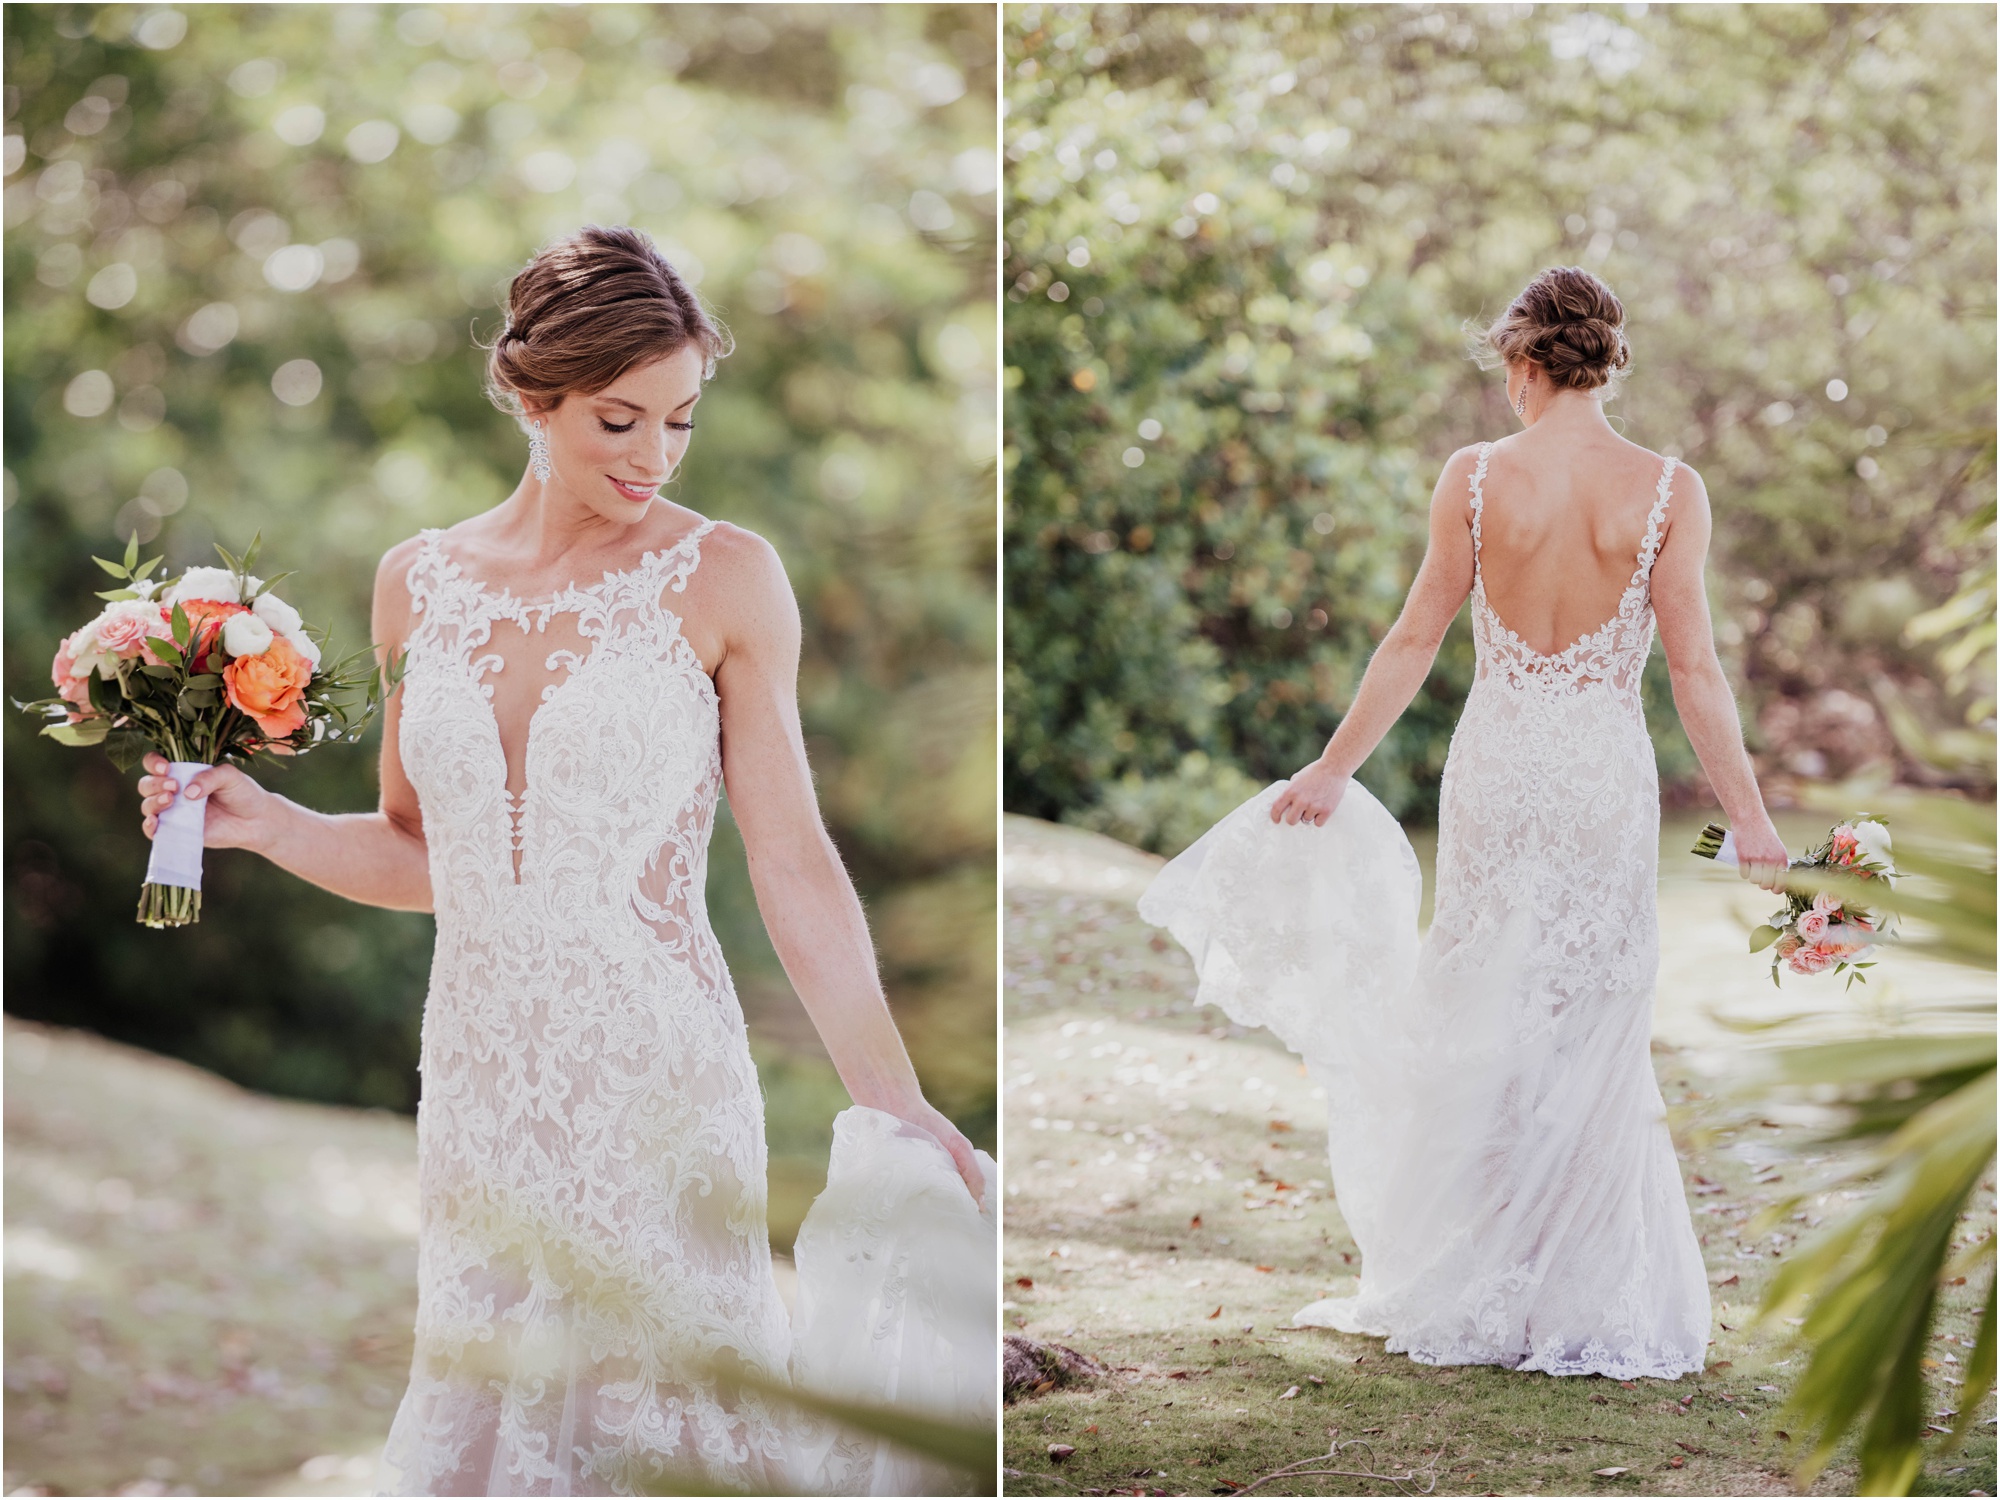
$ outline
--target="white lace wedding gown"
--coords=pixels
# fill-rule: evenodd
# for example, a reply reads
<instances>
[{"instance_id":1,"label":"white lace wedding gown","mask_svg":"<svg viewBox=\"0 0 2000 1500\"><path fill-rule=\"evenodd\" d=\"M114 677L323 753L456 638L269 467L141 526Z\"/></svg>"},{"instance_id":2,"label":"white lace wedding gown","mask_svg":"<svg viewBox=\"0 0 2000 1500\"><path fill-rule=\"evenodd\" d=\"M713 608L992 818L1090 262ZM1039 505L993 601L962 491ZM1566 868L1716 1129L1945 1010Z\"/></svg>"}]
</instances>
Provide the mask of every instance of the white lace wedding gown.
<instances>
[{"instance_id":1,"label":"white lace wedding gown","mask_svg":"<svg viewBox=\"0 0 2000 1500\"><path fill-rule=\"evenodd\" d=\"M859 1493L941 1477L802 1417L794 1406L715 1381L730 1368L860 1401L914 1399L938 1415L969 1419L994 1410L994 1236L938 1143L871 1109L840 1118L830 1182L797 1243L801 1324L795 1341L767 1251L763 1106L741 1012L704 906L705 859L721 782L718 698L667 604L696 570L709 522L632 570L531 603L468 578L427 531L408 576L413 612L400 723L402 762L420 798L434 894L436 947L421 1036L419 1304L412 1375L386 1447L381 1494L632 1494L661 1483ZM523 710L539 684L518 774L503 751L499 705ZM865 1216L852 1204L854 1182L868 1183Z\"/></svg>"},{"instance_id":2,"label":"white lace wedding gown","mask_svg":"<svg viewBox=\"0 0 2000 1500\"><path fill-rule=\"evenodd\" d=\"M1564 1374L1676 1378L1704 1367L1710 1296L1648 1052L1656 971L1657 772L1638 693L1654 630L1649 585L1676 464L1665 461L1636 567L1611 620L1555 655L1534 652L1494 614L1477 561L1490 443L1480 449L1470 485L1476 678L1450 746L1442 788L1434 922L1419 944L1420 869L1400 826L1360 784L1351 784L1326 827L1273 825L1267 812L1282 782L1234 811L1161 871L1139 906L1146 920L1170 929L1196 959L1200 998L1245 1024L1265 1025L1303 1058L1329 1100L1329 1143L1336 1199L1363 1257L1358 1294L1311 1304L1295 1322L1386 1337L1388 1348L1429 1364L1479 1363Z\"/></svg>"}]
</instances>

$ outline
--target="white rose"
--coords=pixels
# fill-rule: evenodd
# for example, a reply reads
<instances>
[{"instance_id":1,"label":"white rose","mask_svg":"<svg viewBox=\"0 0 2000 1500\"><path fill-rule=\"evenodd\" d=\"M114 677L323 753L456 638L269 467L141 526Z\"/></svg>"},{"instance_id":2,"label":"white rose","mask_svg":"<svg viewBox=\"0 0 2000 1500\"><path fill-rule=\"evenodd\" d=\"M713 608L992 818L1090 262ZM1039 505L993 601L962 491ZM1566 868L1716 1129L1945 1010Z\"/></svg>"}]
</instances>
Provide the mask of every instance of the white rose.
<instances>
[{"instance_id":1,"label":"white rose","mask_svg":"<svg viewBox=\"0 0 2000 1500\"><path fill-rule=\"evenodd\" d=\"M196 600L227 603L241 603L241 596L236 576L224 567L191 567L183 573L166 598L168 605Z\"/></svg>"},{"instance_id":2,"label":"white rose","mask_svg":"<svg viewBox=\"0 0 2000 1500\"><path fill-rule=\"evenodd\" d=\"M1854 831L1860 856L1868 862L1878 864L1886 868L1892 868L1891 854L1892 850L1890 831L1880 822L1869 820L1854 824Z\"/></svg>"},{"instance_id":3,"label":"white rose","mask_svg":"<svg viewBox=\"0 0 2000 1500\"><path fill-rule=\"evenodd\" d=\"M275 631L289 639L302 631L303 621L298 611L273 593L266 593L257 597L252 605L255 615Z\"/></svg>"},{"instance_id":4,"label":"white rose","mask_svg":"<svg viewBox=\"0 0 2000 1500\"><path fill-rule=\"evenodd\" d=\"M270 647L275 637L272 628L255 614L246 613L231 616L224 622L222 636L224 649L233 657L261 655Z\"/></svg>"},{"instance_id":5,"label":"white rose","mask_svg":"<svg viewBox=\"0 0 2000 1500\"><path fill-rule=\"evenodd\" d=\"M294 631L280 631L286 640L310 665L316 673L321 663L321 648L301 629Z\"/></svg>"}]
</instances>

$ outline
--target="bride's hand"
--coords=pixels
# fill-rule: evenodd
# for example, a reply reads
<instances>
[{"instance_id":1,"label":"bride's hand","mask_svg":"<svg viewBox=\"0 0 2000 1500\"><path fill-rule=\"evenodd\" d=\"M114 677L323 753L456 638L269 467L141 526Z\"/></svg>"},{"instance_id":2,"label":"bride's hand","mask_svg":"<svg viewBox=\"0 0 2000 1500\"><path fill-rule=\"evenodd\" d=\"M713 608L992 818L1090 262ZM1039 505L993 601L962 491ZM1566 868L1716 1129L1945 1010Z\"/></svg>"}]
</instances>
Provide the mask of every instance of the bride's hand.
<instances>
[{"instance_id":1,"label":"bride's hand","mask_svg":"<svg viewBox=\"0 0 2000 1500\"><path fill-rule=\"evenodd\" d=\"M257 848L263 823L276 799L237 767L223 764L198 773L188 781L186 790L189 800L206 802L202 844L209 848ZM138 780L144 833L149 840L156 834L159 814L172 804L178 784L171 775L171 764L159 753L147 753L143 762L146 773Z\"/></svg>"},{"instance_id":2,"label":"bride's hand","mask_svg":"<svg viewBox=\"0 0 2000 1500\"><path fill-rule=\"evenodd\" d=\"M1789 864L1789 853L1769 817L1735 829L1734 843L1740 877L1775 893L1782 893L1785 888L1785 877Z\"/></svg>"},{"instance_id":3,"label":"bride's hand","mask_svg":"<svg viewBox=\"0 0 2000 1500\"><path fill-rule=\"evenodd\" d=\"M1324 761L1316 761L1292 777L1286 788L1272 804L1270 812L1273 823L1325 825L1334 814L1350 781L1348 776L1336 773Z\"/></svg>"},{"instance_id":4,"label":"bride's hand","mask_svg":"<svg viewBox=\"0 0 2000 1500\"><path fill-rule=\"evenodd\" d=\"M935 1138L951 1156L956 1169L976 1202L983 1205L986 1183L971 1143L944 1115L926 1102L920 1100L912 1107L890 1111L905 1122L915 1126Z\"/></svg>"}]
</instances>

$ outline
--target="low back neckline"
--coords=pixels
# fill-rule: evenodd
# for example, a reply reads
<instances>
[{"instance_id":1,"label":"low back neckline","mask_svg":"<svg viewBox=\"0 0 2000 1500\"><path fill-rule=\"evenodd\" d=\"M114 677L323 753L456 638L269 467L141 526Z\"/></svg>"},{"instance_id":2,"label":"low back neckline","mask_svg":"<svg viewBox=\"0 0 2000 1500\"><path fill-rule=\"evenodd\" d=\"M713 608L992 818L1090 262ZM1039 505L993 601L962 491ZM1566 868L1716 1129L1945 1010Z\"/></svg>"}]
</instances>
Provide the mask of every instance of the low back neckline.
<instances>
[{"instance_id":1,"label":"low back neckline","mask_svg":"<svg viewBox=\"0 0 2000 1500\"><path fill-rule=\"evenodd\" d=\"M1487 592L1481 560L1482 546L1483 484L1495 442L1482 443L1469 481L1474 570L1473 594L1493 627L1509 642L1537 663L1555 666L1593 647L1632 613L1631 603L1636 593L1648 586L1662 540L1662 528L1678 459L1671 456L1664 458L1633 572L1609 617L1556 651L1539 651L1500 617Z\"/></svg>"}]
</instances>

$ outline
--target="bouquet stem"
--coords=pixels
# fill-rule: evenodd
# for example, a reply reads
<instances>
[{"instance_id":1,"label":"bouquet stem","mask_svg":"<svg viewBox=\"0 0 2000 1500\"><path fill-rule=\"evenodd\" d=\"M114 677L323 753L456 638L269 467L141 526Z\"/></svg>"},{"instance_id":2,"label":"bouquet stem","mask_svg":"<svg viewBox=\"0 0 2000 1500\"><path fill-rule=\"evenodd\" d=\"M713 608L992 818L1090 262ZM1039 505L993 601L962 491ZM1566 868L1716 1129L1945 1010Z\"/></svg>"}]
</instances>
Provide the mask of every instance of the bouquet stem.
<instances>
[{"instance_id":1,"label":"bouquet stem","mask_svg":"<svg viewBox=\"0 0 2000 1500\"><path fill-rule=\"evenodd\" d=\"M175 759L169 767L178 789L172 802L158 816L146 880L143 884L137 919L150 928L191 925L199 920L206 801L188 799L186 788L195 775L210 768L206 763Z\"/></svg>"},{"instance_id":2,"label":"bouquet stem","mask_svg":"<svg viewBox=\"0 0 2000 1500\"><path fill-rule=\"evenodd\" d=\"M175 927L197 923L200 917L201 894L198 889L148 882L143 885L136 920L151 928Z\"/></svg>"}]
</instances>

